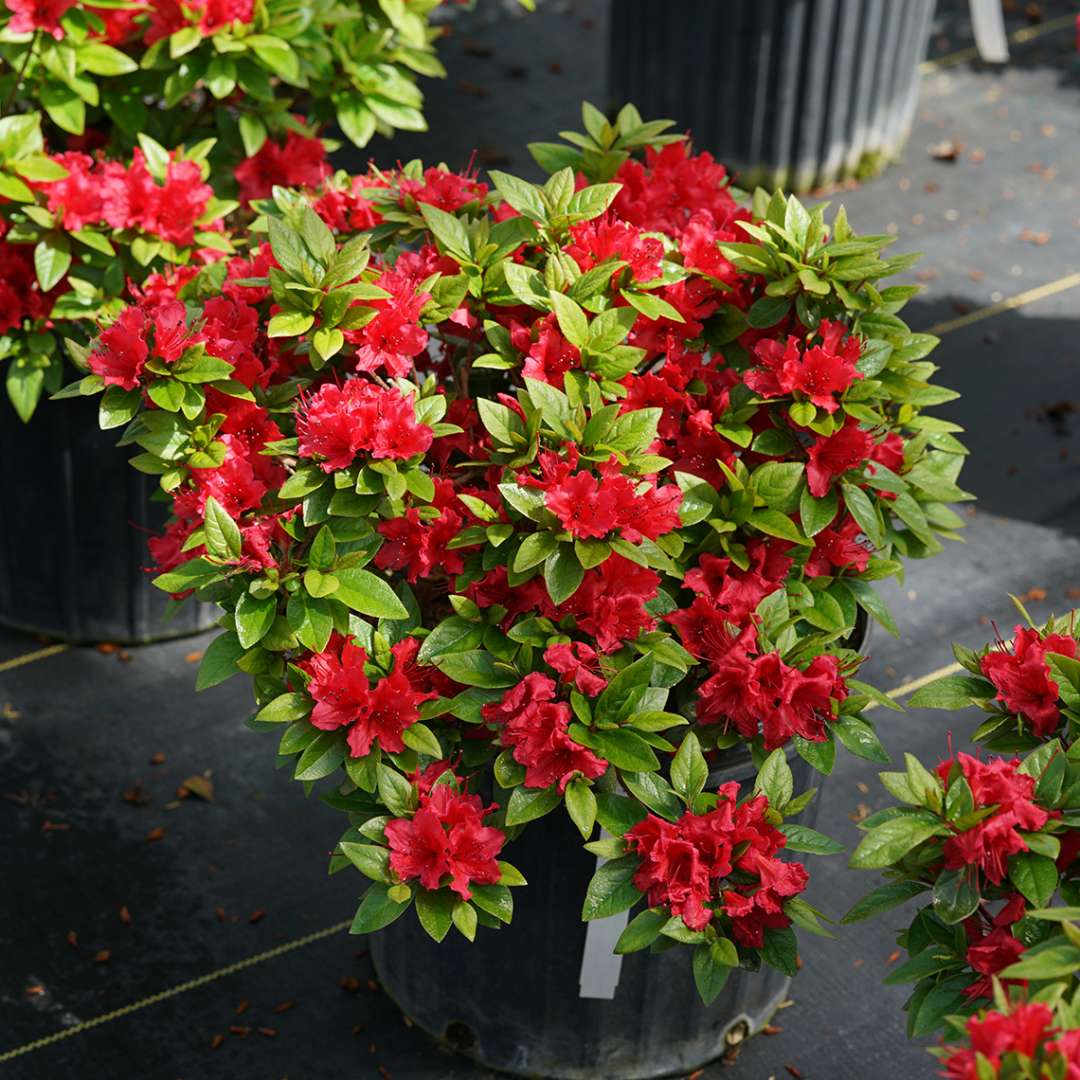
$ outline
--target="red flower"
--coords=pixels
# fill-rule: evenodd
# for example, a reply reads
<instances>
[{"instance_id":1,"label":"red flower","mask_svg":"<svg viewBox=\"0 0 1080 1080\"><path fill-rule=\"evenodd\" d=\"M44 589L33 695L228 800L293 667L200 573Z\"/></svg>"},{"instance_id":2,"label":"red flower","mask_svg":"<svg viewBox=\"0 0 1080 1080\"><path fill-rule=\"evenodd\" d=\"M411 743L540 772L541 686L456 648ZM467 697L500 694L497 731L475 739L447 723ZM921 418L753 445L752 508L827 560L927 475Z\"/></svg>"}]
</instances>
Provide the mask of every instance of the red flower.
<instances>
[{"instance_id":1,"label":"red flower","mask_svg":"<svg viewBox=\"0 0 1080 1080\"><path fill-rule=\"evenodd\" d=\"M360 379L350 379L342 386L327 382L306 400L297 422L300 455L322 459L320 467L327 473L348 467L360 450L368 451L374 458L405 459L424 452L430 447L433 437L431 428L417 422L412 397L405 398L396 387L383 389Z\"/></svg>"},{"instance_id":2,"label":"red flower","mask_svg":"<svg viewBox=\"0 0 1080 1080\"><path fill-rule=\"evenodd\" d=\"M574 615L579 630L593 637L599 650L606 653L616 650L626 641L632 641L655 626L655 620L644 605L657 596L660 579L655 571L638 565L614 553L597 568L587 571L582 584L559 611Z\"/></svg>"},{"instance_id":3,"label":"red flower","mask_svg":"<svg viewBox=\"0 0 1080 1080\"><path fill-rule=\"evenodd\" d=\"M744 945L761 948L765 928L791 925L782 908L785 900L804 890L809 876L800 863L784 863L773 857L787 843L783 834L763 820L768 801L759 795L737 806L738 784L732 781L719 787L717 807L705 814L686 813L674 824L650 814L624 834L628 848L642 856L633 884L646 895L649 906L663 905L693 930L702 930L714 916L712 905L719 899L720 883L736 869L748 877L722 891L723 911L731 918L734 937Z\"/></svg>"},{"instance_id":4,"label":"red flower","mask_svg":"<svg viewBox=\"0 0 1080 1080\"><path fill-rule=\"evenodd\" d=\"M482 711L485 721L499 729L502 745L512 748L513 759L526 767L525 787L544 789L557 783L561 792L578 773L592 780L606 772L607 763L571 739L565 732L573 715L568 704L554 701L556 685L548 676L531 672L515 687L507 691L500 702L484 705Z\"/></svg>"},{"instance_id":5,"label":"red flower","mask_svg":"<svg viewBox=\"0 0 1080 1080\"><path fill-rule=\"evenodd\" d=\"M570 231L572 242L563 250L573 258L582 272L611 259L623 260L628 264L633 280L640 282L650 281L660 276L664 251L662 242L657 238L644 235L642 230L616 218L613 214L607 213L598 218L572 226Z\"/></svg>"},{"instance_id":6,"label":"red flower","mask_svg":"<svg viewBox=\"0 0 1080 1080\"><path fill-rule=\"evenodd\" d=\"M370 301L371 306L378 310L376 317L360 330L346 332L346 338L358 345L355 358L357 371L372 372L383 366L392 377L408 375L412 366L411 360L424 351L428 342L428 333L420 323L420 312L430 298L430 294L416 292L415 285L409 277L403 280L387 271L375 283L393 294L389 299Z\"/></svg>"},{"instance_id":7,"label":"red flower","mask_svg":"<svg viewBox=\"0 0 1080 1080\"><path fill-rule=\"evenodd\" d=\"M145 313L138 307L130 307L123 310L111 326L101 332L97 345L87 361L91 371L101 376L106 385L117 385L128 391L135 388L149 354L147 339L147 323Z\"/></svg>"},{"instance_id":8,"label":"red flower","mask_svg":"<svg viewBox=\"0 0 1080 1080\"><path fill-rule=\"evenodd\" d=\"M804 566L804 572L808 577L833 576L839 571L851 569L861 573L867 568L872 552L857 539L861 534L861 528L855 520L841 511L831 524L813 537L814 547Z\"/></svg>"},{"instance_id":9,"label":"red flower","mask_svg":"<svg viewBox=\"0 0 1080 1080\"><path fill-rule=\"evenodd\" d=\"M93 159L85 154L73 151L54 155L52 160L66 170L68 175L58 180L41 183L37 185L46 195L46 207L56 215L67 231L78 231L90 224L96 224L102 220L103 212L102 189L99 177L91 176L94 165Z\"/></svg>"},{"instance_id":10,"label":"red flower","mask_svg":"<svg viewBox=\"0 0 1080 1080\"><path fill-rule=\"evenodd\" d=\"M446 783L439 783L420 795L420 806L411 819L397 819L386 824L385 832L390 849L390 866L403 881L418 879L422 887L429 890L437 890L449 875L448 886L466 901L471 897L470 884L496 884L502 875L496 857L505 842L505 836L498 828L482 825L483 818L496 807L483 808L479 796L459 793Z\"/></svg>"},{"instance_id":11,"label":"red flower","mask_svg":"<svg viewBox=\"0 0 1080 1080\"><path fill-rule=\"evenodd\" d=\"M470 202L482 200L488 191L488 185L469 176L452 172L444 168L428 167L424 172L422 180L415 180L403 175L398 175L396 183L402 205L410 198L418 204L432 205L449 213L453 213Z\"/></svg>"},{"instance_id":12,"label":"red flower","mask_svg":"<svg viewBox=\"0 0 1080 1080\"><path fill-rule=\"evenodd\" d=\"M398 753L406 749L401 737L404 730L419 719L418 704L437 696L435 692L418 692L408 677L401 662L395 662L394 670L372 686L365 671L368 658L364 649L356 645L352 638L343 638L335 634L324 651L313 655L299 665L312 676L306 689L315 702L311 717L312 724L327 731L348 726L347 740L352 758L362 758L368 754L375 739L384 752Z\"/></svg>"},{"instance_id":13,"label":"red flower","mask_svg":"<svg viewBox=\"0 0 1080 1080\"><path fill-rule=\"evenodd\" d=\"M993 977L1018 960L1025 951L1025 946L1005 927L997 927L967 948L966 958L968 965L983 977L964 989L965 996L972 998L984 997L991 998L993 994ZM1003 980L1007 984L1017 980Z\"/></svg>"},{"instance_id":14,"label":"red flower","mask_svg":"<svg viewBox=\"0 0 1080 1080\"><path fill-rule=\"evenodd\" d=\"M956 758L945 761L936 768L938 774L946 784L957 763L972 792L975 810L995 806L995 811L965 831L956 833L944 843L945 866L949 869L957 869L966 865L978 865L991 883L1000 884L1007 873L1007 859L1011 855L1030 849L1018 830L1036 831L1046 823L1050 815L1034 802L1035 779L1019 771L1020 759L999 759L983 762L965 753L958 753Z\"/></svg>"},{"instance_id":15,"label":"red flower","mask_svg":"<svg viewBox=\"0 0 1080 1080\"><path fill-rule=\"evenodd\" d=\"M563 682L573 685L581 693L590 697L595 697L604 690L608 681L596 672L599 659L596 650L585 642L575 641L550 646L544 652L544 661L563 676Z\"/></svg>"},{"instance_id":16,"label":"red flower","mask_svg":"<svg viewBox=\"0 0 1080 1080\"><path fill-rule=\"evenodd\" d=\"M239 188L238 197L243 202L269 197L274 186L315 188L319 186L330 171L325 147L321 139L289 129L282 145L268 137L254 156L244 159L233 171ZM241 21L250 21L251 1L247 0L248 18Z\"/></svg>"},{"instance_id":17,"label":"red flower","mask_svg":"<svg viewBox=\"0 0 1080 1080\"><path fill-rule=\"evenodd\" d=\"M7 8L13 13L7 26L11 32L21 34L42 30L57 40L64 38L64 31L60 24L60 19L74 4L75 0L5 0Z\"/></svg>"},{"instance_id":18,"label":"red flower","mask_svg":"<svg viewBox=\"0 0 1080 1080\"><path fill-rule=\"evenodd\" d=\"M823 320L818 331L822 343L806 348L795 336L789 336L786 343L765 339L755 346L755 356L761 366L747 371L743 377L748 387L767 399L800 391L814 404L832 413L840 406L834 395L843 393L855 379L862 378L855 366L860 354L859 340L853 336L841 341L846 331L841 323Z\"/></svg>"},{"instance_id":19,"label":"red flower","mask_svg":"<svg viewBox=\"0 0 1080 1080\"><path fill-rule=\"evenodd\" d=\"M992 1067L995 1076L1006 1056L1015 1055L1030 1058L1037 1054L1040 1048L1054 1046L1049 1040L1059 1031L1052 1027L1053 1015L1049 1007L1041 1003L1017 1003L1008 1014L993 1011L968 1019L966 1027L970 1047L952 1047L943 1062L945 1069L944 1076L950 1080L982 1080L987 1066ZM1072 1044L1071 1040L1062 1044L1069 1048ZM1072 1080L1071 1070L1065 1079ZM980 1068L980 1059L985 1063Z\"/></svg>"},{"instance_id":20,"label":"red flower","mask_svg":"<svg viewBox=\"0 0 1080 1080\"><path fill-rule=\"evenodd\" d=\"M982 672L998 690L997 698L1011 711L1026 720L1037 737L1044 738L1053 734L1060 724L1059 687L1052 678L1046 658L1046 653L1056 653L1072 658L1077 656L1077 641L1069 635L1053 634L1042 636L1038 630L1016 626L1012 652L1007 652L1005 646L987 653L980 662Z\"/></svg>"},{"instance_id":21,"label":"red flower","mask_svg":"<svg viewBox=\"0 0 1080 1080\"><path fill-rule=\"evenodd\" d=\"M510 325L511 344L526 356L521 372L523 376L537 379L561 388L564 383L565 372L580 367L580 351L561 334L555 316L551 314L538 318L529 328L513 320Z\"/></svg>"},{"instance_id":22,"label":"red flower","mask_svg":"<svg viewBox=\"0 0 1080 1080\"><path fill-rule=\"evenodd\" d=\"M604 488L593 474L583 471L566 478L548 488L545 497L546 506L555 513L565 528L578 538L602 538L615 528L618 519L615 492L611 487Z\"/></svg>"},{"instance_id":23,"label":"red flower","mask_svg":"<svg viewBox=\"0 0 1080 1080\"><path fill-rule=\"evenodd\" d=\"M843 426L831 436L817 438L808 451L807 482L811 494L820 498L826 495L833 480L863 465L870 456L873 448L873 440L869 433L861 428L857 420L849 417Z\"/></svg>"}]
</instances>

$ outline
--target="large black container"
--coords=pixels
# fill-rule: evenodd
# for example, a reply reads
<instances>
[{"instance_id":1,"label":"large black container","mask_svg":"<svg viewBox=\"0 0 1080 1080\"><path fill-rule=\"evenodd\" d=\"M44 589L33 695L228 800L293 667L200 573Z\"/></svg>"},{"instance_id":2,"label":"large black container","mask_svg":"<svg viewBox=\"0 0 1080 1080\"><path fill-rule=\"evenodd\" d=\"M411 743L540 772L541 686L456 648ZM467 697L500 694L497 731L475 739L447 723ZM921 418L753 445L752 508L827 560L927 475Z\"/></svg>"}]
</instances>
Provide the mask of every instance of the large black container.
<instances>
[{"instance_id":1,"label":"large black container","mask_svg":"<svg viewBox=\"0 0 1080 1080\"><path fill-rule=\"evenodd\" d=\"M633 101L646 118L666 116L691 133L698 150L709 150L736 172L740 186L762 185L800 191L846 178L873 174L897 157L908 137L918 96L918 70L928 39L935 0L688 0L658 5L651 0L618 0L611 13L610 85L615 102Z\"/></svg>"},{"instance_id":2,"label":"large black container","mask_svg":"<svg viewBox=\"0 0 1080 1080\"><path fill-rule=\"evenodd\" d=\"M4 462L7 480L0 504L0 624L74 642L140 642L192 633L210 626L219 612L211 605L186 602L166 622L167 596L150 583L146 537L161 528L167 515L167 505L149 501L157 480L137 472L127 462L131 452L116 448L119 432L98 430L96 398L42 402L30 423L24 426L5 401L0 406L0 461Z\"/></svg>"},{"instance_id":3,"label":"large black container","mask_svg":"<svg viewBox=\"0 0 1080 1080\"><path fill-rule=\"evenodd\" d=\"M582 849L579 835L564 812L558 811L528 826L508 855L529 881L528 887L516 890L513 923L497 931L481 929L472 945L454 931L440 945L429 938L411 913L369 938L372 956L384 990L417 1025L436 1038L494 1068L521 1075L572 1080L631 1080L687 1073L724 1053L729 1044L759 1031L786 996L790 980L767 966L757 973L734 972L719 996L708 1008L701 1003L693 982L690 948L678 947L662 953L639 952L623 957L613 999L580 998L580 982L587 927L580 919L581 905L597 859ZM709 787L734 779L750 786L756 771L744 753L710 778ZM813 786L815 773L798 757L791 759L797 792ZM813 825L813 804L797 820Z\"/></svg>"}]
</instances>

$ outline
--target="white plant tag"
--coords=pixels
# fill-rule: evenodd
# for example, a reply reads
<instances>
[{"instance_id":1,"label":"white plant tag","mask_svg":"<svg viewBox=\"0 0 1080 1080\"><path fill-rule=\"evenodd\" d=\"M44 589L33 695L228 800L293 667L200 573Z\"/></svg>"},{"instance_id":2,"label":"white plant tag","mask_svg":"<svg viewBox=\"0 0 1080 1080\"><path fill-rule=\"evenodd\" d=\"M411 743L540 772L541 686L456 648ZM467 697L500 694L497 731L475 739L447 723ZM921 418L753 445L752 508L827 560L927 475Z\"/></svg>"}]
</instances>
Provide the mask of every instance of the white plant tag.
<instances>
[{"instance_id":1,"label":"white plant tag","mask_svg":"<svg viewBox=\"0 0 1080 1080\"><path fill-rule=\"evenodd\" d=\"M615 996L621 974L622 956L614 953L614 946L628 923L629 913L624 911L618 914L590 921L587 928L579 979L579 998L612 1000ZM598 870L606 860L598 856L596 864ZM610 835L603 831L603 837Z\"/></svg>"}]
</instances>

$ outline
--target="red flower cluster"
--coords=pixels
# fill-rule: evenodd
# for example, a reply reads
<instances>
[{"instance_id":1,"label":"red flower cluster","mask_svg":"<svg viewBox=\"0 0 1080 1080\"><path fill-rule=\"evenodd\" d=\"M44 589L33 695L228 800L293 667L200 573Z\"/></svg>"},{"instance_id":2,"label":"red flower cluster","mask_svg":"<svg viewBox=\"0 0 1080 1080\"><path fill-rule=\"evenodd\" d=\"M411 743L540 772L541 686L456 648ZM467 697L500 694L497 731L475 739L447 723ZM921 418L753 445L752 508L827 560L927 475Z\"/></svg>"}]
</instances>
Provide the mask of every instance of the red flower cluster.
<instances>
[{"instance_id":1,"label":"red flower cluster","mask_svg":"<svg viewBox=\"0 0 1080 1080\"><path fill-rule=\"evenodd\" d=\"M1047 1005L1040 1003L1018 1003L1007 1013L993 1011L969 1018L966 1028L970 1046L948 1048L943 1063L947 1080L985 1080L989 1076L995 1077L1008 1059L1014 1066L1020 1062L1028 1064L1042 1052L1041 1065L1038 1074L1025 1072L1042 1080L1078 1080L1080 1076L1080 1030L1062 1031L1053 1026L1053 1014Z\"/></svg>"},{"instance_id":2,"label":"red flower cluster","mask_svg":"<svg viewBox=\"0 0 1080 1080\"><path fill-rule=\"evenodd\" d=\"M1078 650L1077 641L1069 635L1059 634L1042 635L1037 629L1016 626L1012 652L1002 643L999 649L988 652L980 661L981 670L998 690L997 699L1027 722L1036 736L1043 738L1053 735L1060 725L1059 688L1052 678L1046 658L1046 653L1055 653L1076 659Z\"/></svg>"},{"instance_id":3,"label":"red flower cluster","mask_svg":"<svg viewBox=\"0 0 1080 1080\"><path fill-rule=\"evenodd\" d=\"M372 685L366 672L369 656L353 639L335 634L324 651L310 656L299 664L311 677L306 690L316 703L311 716L311 723L324 730L348 729L347 739L351 755L357 758L366 757L376 738L382 751L397 753L405 749L401 733L419 719L418 705L437 696L437 692L420 688L423 683L420 671L413 663L420 644L413 638L406 638L393 646L394 668Z\"/></svg>"},{"instance_id":4,"label":"red flower cluster","mask_svg":"<svg viewBox=\"0 0 1080 1080\"><path fill-rule=\"evenodd\" d=\"M990 921L982 910L964 921L964 929L969 942L965 958L972 970L983 976L962 991L969 998L991 998L993 994L993 977L1018 960L1025 950L1025 945L1012 934L1012 926L1025 917L1025 904L1023 896L1017 892ZM1026 984L1023 980L1002 980L1007 985L1019 982Z\"/></svg>"},{"instance_id":5,"label":"red flower cluster","mask_svg":"<svg viewBox=\"0 0 1080 1080\"><path fill-rule=\"evenodd\" d=\"M460 793L447 783L437 782L425 792L421 787L418 808L412 818L391 820L384 828L390 850L390 866L402 881L417 879L424 889L437 890L444 882L465 901L471 897L470 884L496 884L502 874L496 858L505 843L505 836L499 829L483 824L483 817L495 810L495 806L484 807L479 796Z\"/></svg>"},{"instance_id":6,"label":"red flower cluster","mask_svg":"<svg viewBox=\"0 0 1080 1080\"><path fill-rule=\"evenodd\" d=\"M130 165L72 151L56 155L53 160L67 170L68 176L55 181L39 182L35 185L46 194L48 209L56 213L65 229L74 232L91 225L104 225L116 229L137 229L182 247L194 244L196 226L209 229L216 226L212 223L200 223L214 192L203 180L199 165L171 154L164 181L160 185L150 173L142 149L136 148Z\"/></svg>"},{"instance_id":7,"label":"red flower cluster","mask_svg":"<svg viewBox=\"0 0 1080 1080\"><path fill-rule=\"evenodd\" d=\"M348 468L362 449L375 458L405 459L425 452L432 443L432 431L428 426L417 422L412 397L404 397L397 388L382 388L360 379L349 379L341 386L326 382L306 400L297 422L300 455L318 459L322 469L327 472Z\"/></svg>"},{"instance_id":8,"label":"red flower cluster","mask_svg":"<svg viewBox=\"0 0 1080 1080\"><path fill-rule=\"evenodd\" d=\"M197 18L195 24L204 36L209 36L235 23L248 24L253 20L254 0L183 0L152 0L149 12L149 20L144 40L147 46L170 36L178 30L193 24L189 14Z\"/></svg>"},{"instance_id":9,"label":"red flower cluster","mask_svg":"<svg viewBox=\"0 0 1080 1080\"><path fill-rule=\"evenodd\" d=\"M805 396L809 401L833 414L840 405L834 395L842 394L855 380L863 377L856 367L860 352L859 340L851 335L845 339L846 329L841 323L823 320L815 335L821 343L809 346L792 334L785 343L775 340L763 340L755 347L755 356L760 366L745 373L746 384L765 398L784 396L797 392Z\"/></svg>"},{"instance_id":10,"label":"red flower cluster","mask_svg":"<svg viewBox=\"0 0 1080 1080\"><path fill-rule=\"evenodd\" d=\"M597 467L597 475L586 470L574 471L578 462L576 450L571 444L566 461L551 452L542 452L539 462L542 476L538 479L527 473L520 474L518 482L545 490L545 504L575 538L603 538L616 531L625 540L637 542L644 538L653 540L679 526L678 508L683 497L679 488L673 484L658 488L654 482L644 481L638 484L623 474L615 457Z\"/></svg>"},{"instance_id":11,"label":"red flower cluster","mask_svg":"<svg viewBox=\"0 0 1080 1080\"><path fill-rule=\"evenodd\" d=\"M1050 814L1034 802L1035 779L1019 771L1020 759L999 759L983 762L965 753L958 753L955 758L942 762L937 768L938 775L947 784L954 768L958 765L972 792L975 810L996 807L990 815L981 819L971 828L950 837L944 844L945 866L951 870L967 865L977 865L992 883L999 885L1007 873L1007 860L1010 855L1029 850L1018 830L1036 831L1046 823Z\"/></svg>"},{"instance_id":12,"label":"red flower cluster","mask_svg":"<svg viewBox=\"0 0 1080 1080\"><path fill-rule=\"evenodd\" d=\"M234 170L234 176L239 187L238 197L244 203L270 196L273 186L317 188L330 172L325 146L320 138L307 136L295 130L289 130L282 145L269 137L254 156L245 158Z\"/></svg>"},{"instance_id":13,"label":"red flower cluster","mask_svg":"<svg viewBox=\"0 0 1080 1080\"><path fill-rule=\"evenodd\" d=\"M735 939L744 946L761 948L766 929L788 927L790 920L783 910L783 902L803 891L809 878L802 864L782 862L774 856L786 844L786 837L763 819L768 799L760 795L737 805L738 782L730 782L719 787L717 808L701 815L687 811L675 824L650 814L625 834L628 847L642 857L633 884L646 895L649 906L663 906L693 930L702 930L720 909L730 919ZM735 870L754 878L752 885L730 883L721 893L720 884Z\"/></svg>"},{"instance_id":14,"label":"red flower cluster","mask_svg":"<svg viewBox=\"0 0 1080 1080\"><path fill-rule=\"evenodd\" d=\"M526 767L524 785L529 788L547 788L557 783L561 792L577 774L593 779L603 774L608 765L591 751L574 742L566 733L572 717L570 705L556 700L556 683L548 677L535 672L528 675L516 686L506 692L500 702L485 705L482 710L484 721L499 731L502 745L512 748L513 759Z\"/></svg>"},{"instance_id":15,"label":"red flower cluster","mask_svg":"<svg viewBox=\"0 0 1080 1080\"><path fill-rule=\"evenodd\" d=\"M5 223L0 220L0 333L20 327L24 319L35 320L47 318L57 297L67 290L66 280L47 293L42 292L39 286L33 260L33 246L13 244L3 239L6 229Z\"/></svg>"},{"instance_id":16,"label":"red flower cluster","mask_svg":"<svg viewBox=\"0 0 1080 1080\"><path fill-rule=\"evenodd\" d=\"M61 18L74 4L76 0L5 0L6 6L12 14L7 26L12 33L23 34L41 30L58 40L64 38L64 31L60 23Z\"/></svg>"}]
</instances>

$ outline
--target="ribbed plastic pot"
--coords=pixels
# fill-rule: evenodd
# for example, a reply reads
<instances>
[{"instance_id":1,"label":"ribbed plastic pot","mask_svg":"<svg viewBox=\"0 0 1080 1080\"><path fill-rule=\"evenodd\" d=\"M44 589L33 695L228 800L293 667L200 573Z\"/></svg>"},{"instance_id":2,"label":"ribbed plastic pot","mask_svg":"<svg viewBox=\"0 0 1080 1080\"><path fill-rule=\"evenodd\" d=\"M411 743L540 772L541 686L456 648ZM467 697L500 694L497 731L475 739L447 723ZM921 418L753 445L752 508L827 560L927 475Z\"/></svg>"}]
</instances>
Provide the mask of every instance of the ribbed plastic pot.
<instances>
[{"instance_id":1,"label":"ribbed plastic pot","mask_svg":"<svg viewBox=\"0 0 1080 1080\"><path fill-rule=\"evenodd\" d=\"M898 157L910 133L919 90L919 67L929 36L935 0L685 0L660 6L649 0L619 0L611 14L610 85L614 102L633 102L646 118L669 117L691 132L697 150L708 150L735 172L740 187L761 185L802 191L847 178L872 176Z\"/></svg>"},{"instance_id":2,"label":"ribbed plastic pot","mask_svg":"<svg viewBox=\"0 0 1080 1080\"><path fill-rule=\"evenodd\" d=\"M513 845L511 859L528 880L528 887L516 890L513 923L497 931L480 929L472 945L454 932L440 944L431 940L410 913L370 938L371 955L383 988L411 1020L431 1036L487 1066L519 1075L574 1080L632 1080L686 1073L722 1055L730 1043L758 1032L787 995L789 979L766 966L759 973L734 972L718 998L706 1008L697 996L691 969L691 949L677 948L655 955L646 951L623 956L613 999L581 998L580 983L587 926L580 919L581 905L597 859L582 849L579 835L565 813L557 812L529 825ZM732 779L752 785L755 770L746 755L710 778L710 786ZM792 759L797 791L812 786L811 769L799 758ZM798 819L812 825L812 806Z\"/></svg>"},{"instance_id":3,"label":"ribbed plastic pot","mask_svg":"<svg viewBox=\"0 0 1080 1080\"><path fill-rule=\"evenodd\" d=\"M0 506L0 624L71 642L137 643L195 633L210 626L219 613L214 606L188 601L166 622L168 596L152 586L144 567L149 561L146 536L161 529L167 514L167 505L149 501L157 481L134 470L128 463L130 452L116 448L119 432L98 430L96 399L72 399L41 403L29 425L21 423L5 401L0 408L0 459L5 463L9 477Z\"/></svg>"}]
</instances>

